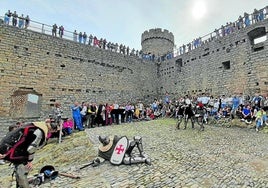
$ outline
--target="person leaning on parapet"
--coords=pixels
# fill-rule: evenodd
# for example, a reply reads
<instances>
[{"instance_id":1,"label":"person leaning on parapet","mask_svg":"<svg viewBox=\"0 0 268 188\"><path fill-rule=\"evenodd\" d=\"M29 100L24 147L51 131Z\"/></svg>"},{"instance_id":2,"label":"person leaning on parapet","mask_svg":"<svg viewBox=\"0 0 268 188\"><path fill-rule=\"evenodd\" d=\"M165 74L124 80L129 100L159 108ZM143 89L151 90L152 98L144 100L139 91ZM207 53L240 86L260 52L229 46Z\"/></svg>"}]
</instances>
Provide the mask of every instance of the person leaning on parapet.
<instances>
[{"instance_id":1,"label":"person leaning on parapet","mask_svg":"<svg viewBox=\"0 0 268 188\"><path fill-rule=\"evenodd\" d=\"M30 23L30 19L28 14L25 19L25 29L27 29Z\"/></svg>"},{"instance_id":2,"label":"person leaning on parapet","mask_svg":"<svg viewBox=\"0 0 268 188\"><path fill-rule=\"evenodd\" d=\"M45 145L47 135L50 130L50 122L51 121L47 120L43 122L33 122L25 125L10 132L1 140L0 145L0 159L3 159L12 163L15 167L14 172L16 179L17 187L24 188L30 188L27 177L29 171L33 169L33 165L32 163L34 155L37 149Z\"/></svg>"},{"instance_id":3,"label":"person leaning on parapet","mask_svg":"<svg viewBox=\"0 0 268 188\"><path fill-rule=\"evenodd\" d=\"M18 26L19 28L23 28L24 26L24 15L23 14L19 17L19 21Z\"/></svg>"},{"instance_id":4,"label":"person leaning on parapet","mask_svg":"<svg viewBox=\"0 0 268 188\"><path fill-rule=\"evenodd\" d=\"M87 39L87 35L85 31L83 35L83 43L86 44Z\"/></svg>"},{"instance_id":5,"label":"person leaning on parapet","mask_svg":"<svg viewBox=\"0 0 268 188\"><path fill-rule=\"evenodd\" d=\"M244 15L244 21L245 27L249 26L250 24L249 14L245 12Z\"/></svg>"},{"instance_id":6,"label":"person leaning on parapet","mask_svg":"<svg viewBox=\"0 0 268 188\"><path fill-rule=\"evenodd\" d=\"M60 38L62 38L64 34L64 27L61 25L59 28L59 34Z\"/></svg>"},{"instance_id":7,"label":"person leaning on parapet","mask_svg":"<svg viewBox=\"0 0 268 188\"><path fill-rule=\"evenodd\" d=\"M253 12L253 20L252 21L253 23L257 23L259 20L259 11L255 8Z\"/></svg>"},{"instance_id":8,"label":"person leaning on parapet","mask_svg":"<svg viewBox=\"0 0 268 188\"><path fill-rule=\"evenodd\" d=\"M91 34L90 33L89 38L88 45L92 45L93 39L93 35Z\"/></svg>"},{"instance_id":9,"label":"person leaning on parapet","mask_svg":"<svg viewBox=\"0 0 268 188\"><path fill-rule=\"evenodd\" d=\"M243 28L243 19L241 15L240 15L238 19L237 26L238 31L239 29Z\"/></svg>"},{"instance_id":10,"label":"person leaning on parapet","mask_svg":"<svg viewBox=\"0 0 268 188\"><path fill-rule=\"evenodd\" d=\"M12 14L9 9L8 11L5 15L4 19L4 23L7 25L9 25L10 19L12 15Z\"/></svg>"},{"instance_id":11,"label":"person leaning on parapet","mask_svg":"<svg viewBox=\"0 0 268 188\"><path fill-rule=\"evenodd\" d=\"M82 42L83 35L81 31L78 36L79 43L83 43Z\"/></svg>"},{"instance_id":12,"label":"person leaning on parapet","mask_svg":"<svg viewBox=\"0 0 268 188\"><path fill-rule=\"evenodd\" d=\"M76 30L74 30L73 35L73 41L77 42L77 38L78 34Z\"/></svg>"},{"instance_id":13,"label":"person leaning on parapet","mask_svg":"<svg viewBox=\"0 0 268 188\"><path fill-rule=\"evenodd\" d=\"M14 13L11 15L13 16L12 20L12 24L13 26L17 26L17 20L18 16L15 10Z\"/></svg>"},{"instance_id":14,"label":"person leaning on parapet","mask_svg":"<svg viewBox=\"0 0 268 188\"><path fill-rule=\"evenodd\" d=\"M58 27L55 23L52 27L52 36L56 37L57 35L57 29Z\"/></svg>"}]
</instances>

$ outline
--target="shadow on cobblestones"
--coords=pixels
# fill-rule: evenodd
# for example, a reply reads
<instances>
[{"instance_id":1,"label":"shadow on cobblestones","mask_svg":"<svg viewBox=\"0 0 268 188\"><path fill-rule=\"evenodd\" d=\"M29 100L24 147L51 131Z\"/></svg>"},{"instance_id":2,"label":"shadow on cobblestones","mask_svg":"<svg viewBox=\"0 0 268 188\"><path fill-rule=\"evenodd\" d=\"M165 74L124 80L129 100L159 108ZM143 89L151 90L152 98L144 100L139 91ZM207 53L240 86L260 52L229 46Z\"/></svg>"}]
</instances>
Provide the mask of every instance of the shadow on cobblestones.
<instances>
[{"instance_id":1,"label":"shadow on cobblestones","mask_svg":"<svg viewBox=\"0 0 268 188\"><path fill-rule=\"evenodd\" d=\"M53 143L48 144L45 149L38 151L35 161L37 169L46 164L50 164L55 165L56 169L62 171L76 174L81 176L81 180L75 180L64 177L60 177L50 183L45 184L40 187L104 187L179 187L268 187L268 152L267 147L268 143L267 134L260 133L256 133L253 129L229 128L210 126L205 126L205 131L201 132L197 129L188 128L185 130L178 130L174 127L176 123L174 119L161 119L153 121L140 122L87 129L86 134L83 132L76 133L70 138L65 139L63 143L59 144ZM131 139L136 135L143 137L144 151L152 158L152 165L141 164L113 166L107 161L97 167L89 167L78 171L78 167L88 162L97 156L98 139L98 135L125 135ZM1 173L0 183L9 182L12 171L7 165L0 166Z\"/></svg>"}]
</instances>

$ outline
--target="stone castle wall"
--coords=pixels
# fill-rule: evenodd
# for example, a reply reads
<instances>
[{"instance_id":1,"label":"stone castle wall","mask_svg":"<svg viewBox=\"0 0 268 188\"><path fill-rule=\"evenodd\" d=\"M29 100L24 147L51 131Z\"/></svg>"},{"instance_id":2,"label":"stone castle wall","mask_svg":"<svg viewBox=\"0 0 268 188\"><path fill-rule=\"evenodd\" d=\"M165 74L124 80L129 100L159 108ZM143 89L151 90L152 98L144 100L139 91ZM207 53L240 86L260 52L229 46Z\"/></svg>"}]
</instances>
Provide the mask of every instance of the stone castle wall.
<instances>
[{"instance_id":1,"label":"stone castle wall","mask_svg":"<svg viewBox=\"0 0 268 188\"><path fill-rule=\"evenodd\" d=\"M112 103L116 100L120 103L131 101L135 102L140 99L146 102L150 102L155 98L162 98L167 91L173 98L187 94L197 94L203 92L207 92L213 95L230 94L241 92L252 95L256 92L267 92L268 84L268 40L258 44L254 44L253 39L267 34L268 20L264 21L240 30L227 36L216 38L200 47L175 58L158 63L154 63L150 61L144 61L136 57L132 57L102 49L59 38L9 26L0 25L0 87L1 91L0 100L0 117L9 119L14 117L19 118L30 114L30 118L47 116L55 101L59 101L65 107L65 111L70 114L69 106L75 101L104 102ZM150 36L154 31L150 30L143 33L142 37L143 49L146 41L154 41L154 36ZM168 44L162 50L168 50L174 39L170 32L166 31ZM35 110L39 113L29 114ZM162 29L156 32L162 33Z\"/></svg>"},{"instance_id":2,"label":"stone castle wall","mask_svg":"<svg viewBox=\"0 0 268 188\"><path fill-rule=\"evenodd\" d=\"M41 112L30 116L47 116L55 101L59 101L68 113L70 112L69 106L75 101L104 102L112 103L117 100L120 103L131 101L135 102L138 100L148 101L157 96L156 90L157 86L156 81L156 66L150 62L145 62L137 57L128 56L91 46L80 44L76 42L54 37L31 31L10 26L0 25L0 88L1 92L0 99L0 117L8 117L13 116L17 117L24 116L30 112L32 108L39 108ZM38 101L34 101L39 105L34 105L29 102L29 96L37 96ZM18 114L23 110L23 114ZM28 111L24 111L25 107Z\"/></svg>"},{"instance_id":3,"label":"stone castle wall","mask_svg":"<svg viewBox=\"0 0 268 188\"><path fill-rule=\"evenodd\" d=\"M155 55L156 56L160 56L173 52L174 46L174 35L170 32L167 30L162 30L161 28L157 28L155 29L150 29L149 31L145 31L142 35L141 39L142 51L145 53L150 53Z\"/></svg>"},{"instance_id":4,"label":"stone castle wall","mask_svg":"<svg viewBox=\"0 0 268 188\"><path fill-rule=\"evenodd\" d=\"M227 36L216 38L200 47L166 62L162 62L159 66L158 73L161 78L161 87L159 91L160 96L168 92L174 97L187 94L193 95L205 92L214 95L230 95L236 92L243 93L250 95L254 95L254 93L268 93L268 42L267 40L258 44L254 44L253 39L262 36L267 36L268 26L268 20L264 20L264 21L239 30Z\"/></svg>"}]
</instances>

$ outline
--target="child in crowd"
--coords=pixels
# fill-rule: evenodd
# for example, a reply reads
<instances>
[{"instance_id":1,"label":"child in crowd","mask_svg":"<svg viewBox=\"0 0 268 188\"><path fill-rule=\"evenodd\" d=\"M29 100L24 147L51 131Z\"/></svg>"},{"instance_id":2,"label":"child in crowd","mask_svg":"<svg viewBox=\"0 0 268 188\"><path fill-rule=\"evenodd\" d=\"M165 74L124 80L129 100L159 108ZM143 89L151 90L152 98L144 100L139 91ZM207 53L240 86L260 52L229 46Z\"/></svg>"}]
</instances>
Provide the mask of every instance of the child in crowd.
<instances>
[{"instance_id":1,"label":"child in crowd","mask_svg":"<svg viewBox=\"0 0 268 188\"><path fill-rule=\"evenodd\" d=\"M262 128L263 124L268 125L267 120L267 115L263 108L259 108L261 109L256 113L256 131L258 132L261 126Z\"/></svg>"},{"instance_id":2,"label":"child in crowd","mask_svg":"<svg viewBox=\"0 0 268 188\"><path fill-rule=\"evenodd\" d=\"M63 126L62 127L64 135L68 135L72 134L74 125L73 122L74 121L70 118L63 118Z\"/></svg>"}]
</instances>

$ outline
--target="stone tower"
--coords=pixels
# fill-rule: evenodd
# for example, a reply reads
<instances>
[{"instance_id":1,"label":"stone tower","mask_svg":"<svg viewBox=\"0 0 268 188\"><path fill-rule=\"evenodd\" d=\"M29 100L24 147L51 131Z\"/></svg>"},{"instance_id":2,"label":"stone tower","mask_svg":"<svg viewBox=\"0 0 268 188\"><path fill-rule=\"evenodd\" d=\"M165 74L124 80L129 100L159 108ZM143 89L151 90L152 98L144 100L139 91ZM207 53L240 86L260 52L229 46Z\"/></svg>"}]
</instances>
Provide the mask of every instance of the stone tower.
<instances>
[{"instance_id":1,"label":"stone tower","mask_svg":"<svg viewBox=\"0 0 268 188\"><path fill-rule=\"evenodd\" d=\"M150 29L149 31L145 31L142 35L141 40L141 44L143 53L148 53L155 54L155 56L161 56L173 51L174 47L174 36L171 31L170 33L168 30L161 31L163 30L161 28L158 28L154 29Z\"/></svg>"}]
</instances>

